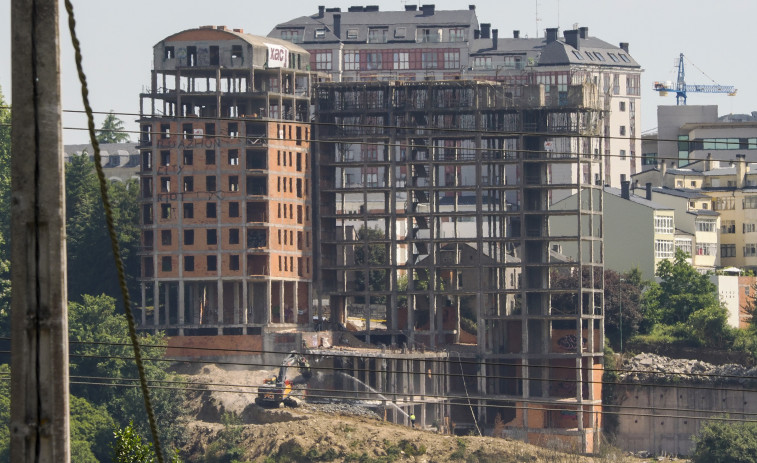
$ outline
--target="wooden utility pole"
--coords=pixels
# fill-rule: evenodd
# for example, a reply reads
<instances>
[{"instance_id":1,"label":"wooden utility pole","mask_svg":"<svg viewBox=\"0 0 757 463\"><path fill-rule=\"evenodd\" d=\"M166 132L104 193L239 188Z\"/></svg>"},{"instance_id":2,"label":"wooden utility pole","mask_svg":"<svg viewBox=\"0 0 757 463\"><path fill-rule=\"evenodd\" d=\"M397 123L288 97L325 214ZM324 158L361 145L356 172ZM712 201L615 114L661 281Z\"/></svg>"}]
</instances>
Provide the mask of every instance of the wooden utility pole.
<instances>
[{"instance_id":1,"label":"wooden utility pole","mask_svg":"<svg viewBox=\"0 0 757 463\"><path fill-rule=\"evenodd\" d=\"M60 73L58 14L58 0L11 0L12 44L12 146L11 169L12 180L11 219L12 322L11 381L11 462L69 462L69 380L68 369L65 219L61 130Z\"/></svg>"}]
</instances>

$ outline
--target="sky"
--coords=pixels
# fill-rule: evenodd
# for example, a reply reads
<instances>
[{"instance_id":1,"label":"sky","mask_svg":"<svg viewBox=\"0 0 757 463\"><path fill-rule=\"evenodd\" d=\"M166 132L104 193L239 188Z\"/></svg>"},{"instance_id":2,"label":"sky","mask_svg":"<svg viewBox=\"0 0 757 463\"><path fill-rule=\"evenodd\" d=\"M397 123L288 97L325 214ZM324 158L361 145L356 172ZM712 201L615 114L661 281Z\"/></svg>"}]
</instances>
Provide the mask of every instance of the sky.
<instances>
[{"instance_id":1,"label":"sky","mask_svg":"<svg viewBox=\"0 0 757 463\"><path fill-rule=\"evenodd\" d=\"M511 37L512 30L520 30L522 36L543 37L545 28L573 29L574 25L589 27L589 34L610 43L629 42L630 53L643 68L642 79L641 127L643 132L656 129L656 107L661 104L675 105L675 96L660 97L652 88L655 81L675 81L679 53L686 54L686 83L733 85L739 90L736 96L689 93L688 104L719 105L719 115L757 111L757 85L751 78L757 74L757 60L752 58L757 0L686 1L629 0L422 0L436 5L436 10L467 9L469 4L475 4L479 23L491 23L493 29L499 29L501 37ZM256 0L127 0L73 0L77 23L77 35L82 43L84 68L90 88L90 101L95 111L123 113L119 115L128 130L137 130L136 115L139 111L139 93L149 85L153 46L162 39L179 31L206 25L224 25L258 35L267 35L275 25L293 18L317 13L318 5L346 8L353 5L379 5L381 10L403 10L405 4L416 4L411 0L314 0L279 0L273 3ZM61 40L62 104L64 111L83 109L63 0L59 0L61 11L60 36ZM7 101L11 99L11 55L10 0L0 0L0 87ZM85 120L80 114L63 112L64 144L87 143L87 137ZM104 116L95 118L98 127Z\"/></svg>"}]
</instances>

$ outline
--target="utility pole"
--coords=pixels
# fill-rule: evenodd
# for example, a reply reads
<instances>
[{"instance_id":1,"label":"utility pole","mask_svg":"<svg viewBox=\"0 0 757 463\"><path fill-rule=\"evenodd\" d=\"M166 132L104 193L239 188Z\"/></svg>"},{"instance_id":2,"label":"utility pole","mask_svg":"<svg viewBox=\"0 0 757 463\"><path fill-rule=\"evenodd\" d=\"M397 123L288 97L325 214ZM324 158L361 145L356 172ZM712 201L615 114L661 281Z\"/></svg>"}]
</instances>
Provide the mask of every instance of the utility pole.
<instances>
[{"instance_id":1,"label":"utility pole","mask_svg":"<svg viewBox=\"0 0 757 463\"><path fill-rule=\"evenodd\" d=\"M11 206L12 317L11 384L11 461L24 463L39 462L70 462L69 427L69 396L65 232L65 219L61 125L58 0L11 0L12 49L12 109Z\"/></svg>"}]
</instances>

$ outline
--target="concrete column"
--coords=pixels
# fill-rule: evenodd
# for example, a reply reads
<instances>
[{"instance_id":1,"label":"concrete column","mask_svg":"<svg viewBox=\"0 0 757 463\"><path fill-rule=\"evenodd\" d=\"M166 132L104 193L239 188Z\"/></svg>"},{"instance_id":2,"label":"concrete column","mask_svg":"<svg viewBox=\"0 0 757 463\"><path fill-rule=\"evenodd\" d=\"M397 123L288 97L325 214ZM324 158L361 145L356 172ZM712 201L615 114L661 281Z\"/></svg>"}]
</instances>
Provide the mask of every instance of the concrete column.
<instances>
[{"instance_id":1,"label":"concrete column","mask_svg":"<svg viewBox=\"0 0 757 463\"><path fill-rule=\"evenodd\" d=\"M154 280L153 295L154 306L153 309L153 324L156 328L159 324L159 318L160 296L160 284L158 280Z\"/></svg>"},{"instance_id":2,"label":"concrete column","mask_svg":"<svg viewBox=\"0 0 757 463\"><path fill-rule=\"evenodd\" d=\"M180 328L182 327L184 322L185 298L185 283L183 279L178 281L178 292L177 315L177 323ZM190 282L190 287L192 285Z\"/></svg>"},{"instance_id":3,"label":"concrete column","mask_svg":"<svg viewBox=\"0 0 757 463\"><path fill-rule=\"evenodd\" d=\"M241 316L241 323L245 325L249 324L248 320L248 316L250 304L248 303L250 302L249 285L250 284L247 280L243 280L242 285L242 298L243 304ZM246 334L246 326L243 333Z\"/></svg>"},{"instance_id":4,"label":"concrete column","mask_svg":"<svg viewBox=\"0 0 757 463\"><path fill-rule=\"evenodd\" d=\"M233 311L233 318L234 324L239 324L241 318L240 313L241 309L240 298L240 287L239 289L240 283L235 281L233 284L233 296L234 302Z\"/></svg>"},{"instance_id":5,"label":"concrete column","mask_svg":"<svg viewBox=\"0 0 757 463\"><path fill-rule=\"evenodd\" d=\"M298 319L299 308L298 303L298 297L299 281L294 281L293 283L292 281L293 293L293 312L294 322L297 323Z\"/></svg>"},{"instance_id":6,"label":"concrete column","mask_svg":"<svg viewBox=\"0 0 757 463\"><path fill-rule=\"evenodd\" d=\"M272 323L272 281L267 279L266 284L266 302L264 306L266 311L264 319L264 324L268 325Z\"/></svg>"},{"instance_id":7,"label":"concrete column","mask_svg":"<svg viewBox=\"0 0 757 463\"><path fill-rule=\"evenodd\" d=\"M141 307L142 311L141 318L141 325L146 328L146 285L145 281L140 283L141 299Z\"/></svg>"},{"instance_id":8,"label":"concrete column","mask_svg":"<svg viewBox=\"0 0 757 463\"><path fill-rule=\"evenodd\" d=\"M217 301L217 315L218 333L219 335L223 333L222 324L223 326L224 309L223 280L218 279L217 284L217 290L218 294Z\"/></svg>"},{"instance_id":9,"label":"concrete column","mask_svg":"<svg viewBox=\"0 0 757 463\"><path fill-rule=\"evenodd\" d=\"M285 315L286 315L285 295L285 282L282 280L279 285L279 315L281 324L286 322Z\"/></svg>"},{"instance_id":10,"label":"concrete column","mask_svg":"<svg viewBox=\"0 0 757 463\"><path fill-rule=\"evenodd\" d=\"M164 290L164 298L163 323L164 326L168 324L168 317L170 309L170 290L171 284L170 282L166 282Z\"/></svg>"}]
</instances>

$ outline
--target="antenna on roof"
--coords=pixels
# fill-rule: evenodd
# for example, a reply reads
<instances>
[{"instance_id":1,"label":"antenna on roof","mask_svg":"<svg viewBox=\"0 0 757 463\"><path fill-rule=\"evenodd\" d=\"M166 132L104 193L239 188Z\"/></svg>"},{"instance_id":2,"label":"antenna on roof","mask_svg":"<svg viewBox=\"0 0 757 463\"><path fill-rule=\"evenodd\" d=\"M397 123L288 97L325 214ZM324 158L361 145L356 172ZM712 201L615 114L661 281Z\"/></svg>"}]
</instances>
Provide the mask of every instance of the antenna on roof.
<instances>
[{"instance_id":1,"label":"antenna on roof","mask_svg":"<svg viewBox=\"0 0 757 463\"><path fill-rule=\"evenodd\" d=\"M535 0L535 20L536 32L535 37L538 38L539 36L539 22L542 20L539 16L538 10L539 6L539 1Z\"/></svg>"}]
</instances>

